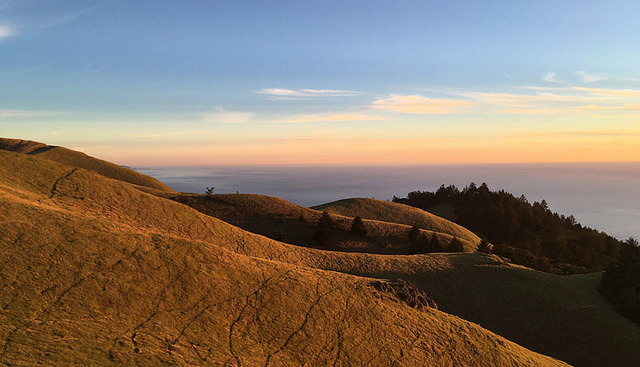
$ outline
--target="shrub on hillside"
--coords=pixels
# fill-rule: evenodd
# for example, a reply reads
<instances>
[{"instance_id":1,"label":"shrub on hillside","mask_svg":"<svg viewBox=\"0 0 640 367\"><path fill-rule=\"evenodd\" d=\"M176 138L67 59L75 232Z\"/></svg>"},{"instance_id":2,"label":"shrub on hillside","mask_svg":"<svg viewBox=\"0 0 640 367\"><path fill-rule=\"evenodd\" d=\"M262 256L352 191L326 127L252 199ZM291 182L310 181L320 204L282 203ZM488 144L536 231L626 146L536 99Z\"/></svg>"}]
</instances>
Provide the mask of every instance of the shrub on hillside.
<instances>
[{"instance_id":1,"label":"shrub on hillside","mask_svg":"<svg viewBox=\"0 0 640 367\"><path fill-rule=\"evenodd\" d=\"M399 300L405 303L411 307L419 310L423 310L429 307L437 309L437 305L435 301L427 296L425 292L420 290L416 285L407 281L400 279L384 281L376 281L372 283L373 287L380 292L390 293L396 297Z\"/></svg>"}]
</instances>

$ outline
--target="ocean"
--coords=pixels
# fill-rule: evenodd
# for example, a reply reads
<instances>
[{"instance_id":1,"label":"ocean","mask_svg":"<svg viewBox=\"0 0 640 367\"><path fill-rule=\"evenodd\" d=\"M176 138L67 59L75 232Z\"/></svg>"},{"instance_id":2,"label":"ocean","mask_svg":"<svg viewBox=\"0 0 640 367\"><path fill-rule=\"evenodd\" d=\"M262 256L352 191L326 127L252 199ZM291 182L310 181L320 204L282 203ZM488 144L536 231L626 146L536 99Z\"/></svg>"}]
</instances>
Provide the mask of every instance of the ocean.
<instances>
[{"instance_id":1,"label":"ocean","mask_svg":"<svg viewBox=\"0 0 640 367\"><path fill-rule=\"evenodd\" d=\"M208 166L133 168L142 173L153 176L178 191L201 193L209 186L215 187L215 193L251 193L275 196L303 206L310 206L353 197L367 197L390 201L394 196L403 197L411 190L434 191L442 184L452 184L462 188L472 182L479 184L486 182L491 190L504 190L518 196L524 194L530 202L546 200L551 210L567 216L571 214L583 225L602 231L622 240L632 236L640 239L640 163L575 163L571 164L515 164L459 165L383 166Z\"/></svg>"}]
</instances>

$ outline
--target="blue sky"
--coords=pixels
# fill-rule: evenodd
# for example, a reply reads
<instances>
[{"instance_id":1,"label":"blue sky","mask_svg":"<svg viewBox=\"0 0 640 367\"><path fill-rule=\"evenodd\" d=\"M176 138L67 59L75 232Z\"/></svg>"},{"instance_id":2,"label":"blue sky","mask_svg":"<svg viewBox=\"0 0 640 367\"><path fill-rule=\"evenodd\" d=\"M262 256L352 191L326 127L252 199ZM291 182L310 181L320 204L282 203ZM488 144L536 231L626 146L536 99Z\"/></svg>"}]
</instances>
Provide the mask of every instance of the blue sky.
<instances>
[{"instance_id":1,"label":"blue sky","mask_svg":"<svg viewBox=\"0 0 640 367\"><path fill-rule=\"evenodd\" d=\"M634 1L210 1L144 1L0 0L0 135L63 145L128 164L351 163L464 163L517 161L640 161L640 37L640 2Z\"/></svg>"}]
</instances>

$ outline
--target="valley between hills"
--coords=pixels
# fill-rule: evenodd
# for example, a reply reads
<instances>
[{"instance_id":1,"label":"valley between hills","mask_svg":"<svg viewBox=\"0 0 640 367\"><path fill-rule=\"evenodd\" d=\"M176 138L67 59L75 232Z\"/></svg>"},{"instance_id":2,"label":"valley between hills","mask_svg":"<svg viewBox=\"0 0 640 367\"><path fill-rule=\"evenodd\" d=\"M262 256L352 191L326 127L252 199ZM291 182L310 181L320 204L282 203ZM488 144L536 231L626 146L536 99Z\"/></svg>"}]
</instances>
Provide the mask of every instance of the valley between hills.
<instances>
[{"instance_id":1,"label":"valley between hills","mask_svg":"<svg viewBox=\"0 0 640 367\"><path fill-rule=\"evenodd\" d=\"M640 366L640 327L617 313L598 290L602 273L567 275L552 274L513 264L500 256L477 252L481 238L449 220L407 205L371 199L348 199L308 209L275 197L246 194L210 194L178 193L152 177L72 150L24 140L0 138L0 365L179 365L206 366ZM459 252L417 253L408 235L412 231L437 243L459 243ZM325 243L317 242L318 222L331 221L331 239ZM357 234L352 230L355 217L361 218L366 234Z\"/></svg>"}]
</instances>

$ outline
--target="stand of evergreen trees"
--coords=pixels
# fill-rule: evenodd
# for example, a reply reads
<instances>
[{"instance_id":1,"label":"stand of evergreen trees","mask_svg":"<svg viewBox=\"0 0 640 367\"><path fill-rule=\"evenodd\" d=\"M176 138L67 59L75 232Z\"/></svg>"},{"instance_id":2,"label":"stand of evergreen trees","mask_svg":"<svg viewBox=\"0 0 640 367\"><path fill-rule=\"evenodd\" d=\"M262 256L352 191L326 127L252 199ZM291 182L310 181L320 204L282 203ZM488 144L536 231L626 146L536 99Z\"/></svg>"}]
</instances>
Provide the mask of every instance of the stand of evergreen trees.
<instances>
[{"instance_id":1,"label":"stand of evergreen trees","mask_svg":"<svg viewBox=\"0 0 640 367\"><path fill-rule=\"evenodd\" d=\"M610 264L603 275L601 285L600 291L614 306L618 311L636 323L640 325L640 245L637 240L632 237L624 242L618 259Z\"/></svg>"},{"instance_id":2,"label":"stand of evergreen trees","mask_svg":"<svg viewBox=\"0 0 640 367\"><path fill-rule=\"evenodd\" d=\"M584 273L603 270L618 258L622 248L622 243L610 236L579 224L571 214L569 217L550 211L545 200L531 204L524 196L517 197L504 191L490 191L485 182L479 186L472 183L460 191L456 186L441 186L436 192L418 191L411 192L404 198L394 197L393 201L417 207L428 211L435 206L449 205L453 207L455 215L449 219L469 229L494 244L492 253L509 258L512 262L543 271L564 274Z\"/></svg>"}]
</instances>

